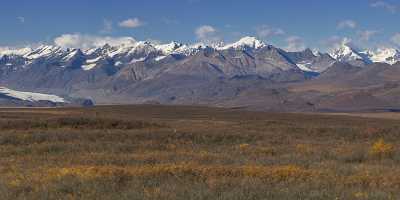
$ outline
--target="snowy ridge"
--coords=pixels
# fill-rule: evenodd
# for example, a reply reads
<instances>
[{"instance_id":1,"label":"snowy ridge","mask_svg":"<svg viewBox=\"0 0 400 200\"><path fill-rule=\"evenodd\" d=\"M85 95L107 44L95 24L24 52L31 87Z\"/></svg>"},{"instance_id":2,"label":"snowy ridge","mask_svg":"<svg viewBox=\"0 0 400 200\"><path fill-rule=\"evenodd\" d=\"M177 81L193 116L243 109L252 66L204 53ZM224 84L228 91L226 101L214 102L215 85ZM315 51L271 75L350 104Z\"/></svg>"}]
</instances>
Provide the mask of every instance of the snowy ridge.
<instances>
[{"instance_id":1,"label":"snowy ridge","mask_svg":"<svg viewBox=\"0 0 400 200\"><path fill-rule=\"evenodd\" d=\"M4 87L0 87L0 94L2 94L6 96L21 100L33 102L42 101L48 101L56 103L65 103L66 101L62 98L58 96L54 95L45 94L28 92L24 92L12 90Z\"/></svg>"},{"instance_id":2,"label":"snowy ridge","mask_svg":"<svg viewBox=\"0 0 400 200\"><path fill-rule=\"evenodd\" d=\"M365 50L359 51L351 47L347 44L343 44L338 48L333 50L330 54L333 58L339 61L346 62L358 60L363 61L366 63L377 63L375 62L386 63L391 65L395 64L400 61L400 54L399 50L392 48L379 48L375 50Z\"/></svg>"},{"instance_id":3,"label":"snowy ridge","mask_svg":"<svg viewBox=\"0 0 400 200\"><path fill-rule=\"evenodd\" d=\"M322 55L322 54L319 50L315 49L312 50L313 55L317 57Z\"/></svg>"},{"instance_id":4,"label":"snowy ridge","mask_svg":"<svg viewBox=\"0 0 400 200\"><path fill-rule=\"evenodd\" d=\"M4 56L5 55L14 55L23 56L28 54L32 52L33 50L31 48L27 47L19 49L13 49L6 47L8 48L0 48L0 57Z\"/></svg>"},{"instance_id":5,"label":"snowy ridge","mask_svg":"<svg viewBox=\"0 0 400 200\"><path fill-rule=\"evenodd\" d=\"M0 48L0 59L5 55L13 55L25 59L18 63L26 62L22 67L26 67L33 63L38 59L51 59L56 62L61 61L59 66L66 67L70 65L76 65L73 67L79 67L83 70L87 71L112 63L116 66L122 66L126 64L131 64L139 62L155 61L158 62L172 55L179 55L185 57L192 56L205 49L213 49L217 51L221 51L233 49L236 50L257 50L269 46L255 37L246 36L235 42L226 45L218 44L207 44L203 43L189 44L183 44L175 41L165 44L161 44L145 41L129 41L112 46L107 44L97 47L83 50L77 49L64 49L60 47L51 45L42 45L33 49L28 47L19 49L4 48ZM387 63L392 65L400 61L400 53L397 49L389 48L381 48L374 51L370 50L359 51L344 41L338 48L333 50L330 55L333 59L343 62L361 61L366 64L377 62ZM301 70L306 71L312 70L314 62L307 61L307 63L296 63ZM318 58L325 55L313 49L312 54ZM5 61L4 65L8 66L12 66L13 62Z\"/></svg>"},{"instance_id":6,"label":"snowy ridge","mask_svg":"<svg viewBox=\"0 0 400 200\"><path fill-rule=\"evenodd\" d=\"M332 57L337 60L340 61L346 62L347 61L362 60L363 58L358 51L357 51L351 47L346 44L342 44L340 47L334 50L330 53L331 57Z\"/></svg>"},{"instance_id":7,"label":"snowy ridge","mask_svg":"<svg viewBox=\"0 0 400 200\"><path fill-rule=\"evenodd\" d=\"M203 43L196 43L198 44L188 45L183 45L172 52L172 54L178 54L188 56L194 55L195 54L201 50L207 48L208 46Z\"/></svg>"},{"instance_id":8,"label":"snowy ridge","mask_svg":"<svg viewBox=\"0 0 400 200\"><path fill-rule=\"evenodd\" d=\"M391 64L391 65L395 64L400 61L400 53L397 49L391 48L378 48L375 52L371 52L371 60L374 62L378 62Z\"/></svg>"},{"instance_id":9,"label":"snowy ridge","mask_svg":"<svg viewBox=\"0 0 400 200\"><path fill-rule=\"evenodd\" d=\"M250 37L248 36L242 38L238 41L234 43L226 45L217 49L221 50L234 49L240 49L247 48L258 49L262 48L266 46L263 42L254 37Z\"/></svg>"},{"instance_id":10,"label":"snowy ridge","mask_svg":"<svg viewBox=\"0 0 400 200\"><path fill-rule=\"evenodd\" d=\"M156 45L155 48L160 51L165 55L168 55L174 53L174 51L183 46L182 44L174 41L173 42L166 44Z\"/></svg>"},{"instance_id":11,"label":"snowy ridge","mask_svg":"<svg viewBox=\"0 0 400 200\"><path fill-rule=\"evenodd\" d=\"M37 48L37 49L30 53L23 56L31 60L54 55L59 55L63 54L63 49L62 51L61 47L46 45L41 45L41 46Z\"/></svg>"},{"instance_id":12,"label":"snowy ridge","mask_svg":"<svg viewBox=\"0 0 400 200\"><path fill-rule=\"evenodd\" d=\"M71 59L76 56L79 52L79 50L77 49L72 49L74 50L70 50L68 54L61 60L66 61L67 61Z\"/></svg>"}]
</instances>

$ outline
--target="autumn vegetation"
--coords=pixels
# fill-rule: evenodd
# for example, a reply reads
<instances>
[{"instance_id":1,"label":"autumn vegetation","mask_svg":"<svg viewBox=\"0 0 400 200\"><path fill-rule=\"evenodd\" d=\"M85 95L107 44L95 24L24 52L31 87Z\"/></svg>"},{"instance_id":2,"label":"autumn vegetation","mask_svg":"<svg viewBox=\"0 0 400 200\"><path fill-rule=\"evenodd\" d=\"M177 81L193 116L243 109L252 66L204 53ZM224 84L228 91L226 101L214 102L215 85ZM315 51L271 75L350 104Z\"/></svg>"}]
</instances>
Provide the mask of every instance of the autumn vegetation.
<instances>
[{"instance_id":1,"label":"autumn vegetation","mask_svg":"<svg viewBox=\"0 0 400 200\"><path fill-rule=\"evenodd\" d=\"M104 106L89 108L17 109L0 109L0 199L121 199L198 200L219 199L223 200L256 199L400 199L400 122L396 119L384 119L341 115L266 113L214 108L141 105L143 106Z\"/></svg>"}]
</instances>

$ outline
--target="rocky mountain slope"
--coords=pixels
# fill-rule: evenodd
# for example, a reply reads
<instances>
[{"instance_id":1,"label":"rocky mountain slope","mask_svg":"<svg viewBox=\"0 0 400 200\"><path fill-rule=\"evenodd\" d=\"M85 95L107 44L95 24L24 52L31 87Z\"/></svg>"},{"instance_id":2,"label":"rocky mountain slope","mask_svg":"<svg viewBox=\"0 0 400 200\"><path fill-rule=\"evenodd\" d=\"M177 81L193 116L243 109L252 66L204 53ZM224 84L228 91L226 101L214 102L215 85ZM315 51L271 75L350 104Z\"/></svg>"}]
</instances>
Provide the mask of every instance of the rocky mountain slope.
<instances>
[{"instance_id":1,"label":"rocky mountain slope","mask_svg":"<svg viewBox=\"0 0 400 200\"><path fill-rule=\"evenodd\" d=\"M173 42L166 44L156 44L149 42L135 42L114 46L107 45L90 49L65 49L56 46L44 45L34 49L25 48L0 52L0 85L15 90L53 94L74 99L89 99L98 104L123 104L146 103L181 104L196 104L224 106L244 106L252 109L282 111L299 111L338 110L349 107L356 108L357 102L368 101L362 109L377 107L396 107L397 103L387 103L399 96L397 87L400 56L398 51L393 49L382 49L375 51L361 51L344 44L330 54L313 51L309 49L299 52L289 52L263 42L253 37L244 37L238 41L227 45L212 45L198 44L190 45ZM353 105L347 106L348 98L354 98ZM390 87L390 93L376 93Z\"/></svg>"}]
</instances>

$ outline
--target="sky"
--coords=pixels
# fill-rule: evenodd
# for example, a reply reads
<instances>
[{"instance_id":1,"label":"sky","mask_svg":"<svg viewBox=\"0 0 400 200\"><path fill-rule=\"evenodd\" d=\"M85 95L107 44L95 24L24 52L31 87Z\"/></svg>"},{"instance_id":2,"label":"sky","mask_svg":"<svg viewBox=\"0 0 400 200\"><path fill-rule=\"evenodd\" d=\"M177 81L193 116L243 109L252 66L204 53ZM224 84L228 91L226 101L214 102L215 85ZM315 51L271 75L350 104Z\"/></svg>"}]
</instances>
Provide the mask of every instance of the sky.
<instances>
[{"instance_id":1,"label":"sky","mask_svg":"<svg viewBox=\"0 0 400 200\"><path fill-rule=\"evenodd\" d=\"M209 43L223 41L227 43L237 40L244 36L254 36L269 44L275 45L288 50L300 50L306 47L325 50L345 41L359 48L373 48L383 46L400 48L400 0L259 0L86 0L67 0L63 1L45 0L34 1L30 0L3 0L0 9L0 47L11 47L42 44L55 44L68 47L86 48L107 42L112 43L128 40L146 40L163 43L174 41L186 43L205 42Z\"/></svg>"}]
</instances>

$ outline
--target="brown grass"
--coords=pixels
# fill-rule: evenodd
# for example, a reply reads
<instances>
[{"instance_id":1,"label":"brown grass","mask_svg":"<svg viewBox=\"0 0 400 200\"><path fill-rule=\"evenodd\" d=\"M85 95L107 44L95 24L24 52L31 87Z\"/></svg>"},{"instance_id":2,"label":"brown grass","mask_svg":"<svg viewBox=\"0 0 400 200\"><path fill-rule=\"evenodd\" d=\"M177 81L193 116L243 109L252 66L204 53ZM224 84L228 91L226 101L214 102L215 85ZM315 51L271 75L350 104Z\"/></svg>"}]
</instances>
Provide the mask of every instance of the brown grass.
<instances>
[{"instance_id":1,"label":"brown grass","mask_svg":"<svg viewBox=\"0 0 400 200\"><path fill-rule=\"evenodd\" d=\"M195 107L147 106L107 106L83 109L79 108L39 109L0 109L0 199L186 199L400 199L400 156L399 146L400 126L397 120L362 118L347 116L265 113L238 111L223 109Z\"/></svg>"}]
</instances>

